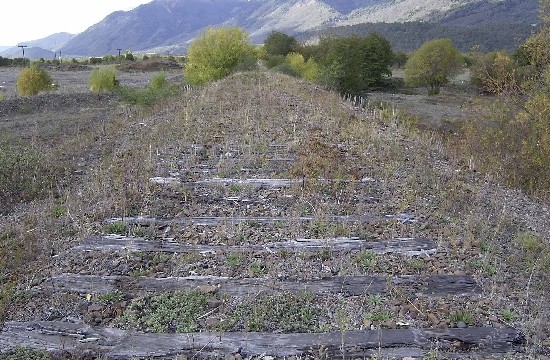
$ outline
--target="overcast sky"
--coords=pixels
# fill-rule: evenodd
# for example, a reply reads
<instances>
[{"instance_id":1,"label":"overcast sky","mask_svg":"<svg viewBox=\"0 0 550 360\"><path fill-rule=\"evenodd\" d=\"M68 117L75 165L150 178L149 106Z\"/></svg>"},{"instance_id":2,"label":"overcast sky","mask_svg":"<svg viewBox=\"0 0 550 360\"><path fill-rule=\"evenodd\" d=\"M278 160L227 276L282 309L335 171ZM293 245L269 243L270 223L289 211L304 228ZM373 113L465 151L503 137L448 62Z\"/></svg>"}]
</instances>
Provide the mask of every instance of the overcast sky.
<instances>
[{"instance_id":1,"label":"overcast sky","mask_svg":"<svg viewBox=\"0 0 550 360\"><path fill-rule=\"evenodd\" d=\"M0 46L14 46L26 41L36 40L58 32L80 33L101 20L114 11L121 10L126 11L153 0L2 0L0 7Z\"/></svg>"}]
</instances>

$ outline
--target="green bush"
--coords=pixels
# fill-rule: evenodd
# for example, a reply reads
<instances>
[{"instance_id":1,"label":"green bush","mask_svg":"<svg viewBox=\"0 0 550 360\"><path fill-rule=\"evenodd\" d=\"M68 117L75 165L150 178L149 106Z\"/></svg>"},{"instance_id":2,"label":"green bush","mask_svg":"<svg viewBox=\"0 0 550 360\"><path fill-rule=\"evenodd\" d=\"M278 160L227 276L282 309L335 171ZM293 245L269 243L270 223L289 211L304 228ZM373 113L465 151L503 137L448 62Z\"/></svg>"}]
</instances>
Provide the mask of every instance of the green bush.
<instances>
[{"instance_id":1,"label":"green bush","mask_svg":"<svg viewBox=\"0 0 550 360\"><path fill-rule=\"evenodd\" d=\"M46 91L52 89L52 79L48 72L43 69L36 67L30 67L22 70L18 78L17 83L17 90L20 95L24 96L28 96L35 95L42 91Z\"/></svg>"},{"instance_id":2,"label":"green bush","mask_svg":"<svg viewBox=\"0 0 550 360\"><path fill-rule=\"evenodd\" d=\"M189 45L187 61L185 68L185 79L192 84L203 84L220 79L236 71L240 65L251 63L251 59L257 57L256 52L249 40L246 32L238 27L227 27L223 28L210 28L205 31L194 41Z\"/></svg>"},{"instance_id":3,"label":"green bush","mask_svg":"<svg viewBox=\"0 0 550 360\"><path fill-rule=\"evenodd\" d=\"M295 71L303 78L307 80L316 80L319 71L317 63L311 58L306 61L305 60L302 54L294 53L290 53L286 56L286 60Z\"/></svg>"},{"instance_id":4,"label":"green bush","mask_svg":"<svg viewBox=\"0 0 550 360\"><path fill-rule=\"evenodd\" d=\"M125 60L130 61L134 61L135 59L134 55L128 50L127 50L124 55Z\"/></svg>"},{"instance_id":5,"label":"green bush","mask_svg":"<svg viewBox=\"0 0 550 360\"><path fill-rule=\"evenodd\" d=\"M285 56L294 51L298 45L296 39L293 37L277 31L272 31L268 36L265 42L265 49L268 56L278 56L276 55Z\"/></svg>"},{"instance_id":6,"label":"green bush","mask_svg":"<svg viewBox=\"0 0 550 360\"><path fill-rule=\"evenodd\" d=\"M464 64L463 58L459 50L455 47L450 39L435 39L425 43L411 55L405 66L405 74L404 79L406 84L410 86L430 86L430 94L435 94L439 93L440 87L448 83L449 77L458 73Z\"/></svg>"},{"instance_id":7,"label":"green bush","mask_svg":"<svg viewBox=\"0 0 550 360\"><path fill-rule=\"evenodd\" d=\"M298 78L300 77L300 73L287 62L283 60L283 62L271 68L272 71L283 74Z\"/></svg>"},{"instance_id":8,"label":"green bush","mask_svg":"<svg viewBox=\"0 0 550 360\"><path fill-rule=\"evenodd\" d=\"M313 56L319 65L317 78L319 82L344 94L358 94L372 86L379 84L385 77L389 77L392 73L390 68L393 62L393 53L389 41L378 34L372 33L365 37L360 37L355 35L345 38L322 38L316 51L313 51Z\"/></svg>"},{"instance_id":9,"label":"green bush","mask_svg":"<svg viewBox=\"0 0 550 360\"><path fill-rule=\"evenodd\" d=\"M267 56L267 58L265 60L265 66L271 69L285 62L285 56L281 55L274 55L272 56Z\"/></svg>"},{"instance_id":10,"label":"green bush","mask_svg":"<svg viewBox=\"0 0 550 360\"><path fill-rule=\"evenodd\" d=\"M168 82L166 78L166 74L163 72L156 74L152 79L150 84L150 88L154 90L156 90L164 88L168 86Z\"/></svg>"},{"instance_id":11,"label":"green bush","mask_svg":"<svg viewBox=\"0 0 550 360\"><path fill-rule=\"evenodd\" d=\"M473 85L477 86L490 93L501 94L513 92L518 90L519 83L517 74L518 70L516 65L512 58L503 52L491 52L484 55L478 55L472 67L470 80Z\"/></svg>"},{"instance_id":12,"label":"green bush","mask_svg":"<svg viewBox=\"0 0 550 360\"><path fill-rule=\"evenodd\" d=\"M98 68L93 70L90 76L89 82L90 86L90 90L95 92L99 92L103 91L112 92L116 90L118 86L118 81L116 78L116 69L113 67L104 67L102 68Z\"/></svg>"}]
</instances>

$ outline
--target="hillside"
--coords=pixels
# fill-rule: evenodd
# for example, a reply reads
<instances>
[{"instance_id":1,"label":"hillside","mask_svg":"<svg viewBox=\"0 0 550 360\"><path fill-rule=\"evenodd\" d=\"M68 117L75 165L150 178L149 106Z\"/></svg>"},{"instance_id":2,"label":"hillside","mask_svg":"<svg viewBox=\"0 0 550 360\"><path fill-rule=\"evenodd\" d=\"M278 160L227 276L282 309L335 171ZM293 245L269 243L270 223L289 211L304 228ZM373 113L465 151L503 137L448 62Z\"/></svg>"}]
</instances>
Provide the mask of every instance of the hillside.
<instances>
[{"instance_id":1,"label":"hillside","mask_svg":"<svg viewBox=\"0 0 550 360\"><path fill-rule=\"evenodd\" d=\"M27 45L28 47L25 51L26 58L37 59L42 58L49 59L54 57L54 53L59 51L60 48L76 35L67 33L56 33L41 39L22 42L21 44ZM0 51L0 56L10 58L21 57L22 53L20 48L16 46L12 47L8 47Z\"/></svg>"},{"instance_id":2,"label":"hillside","mask_svg":"<svg viewBox=\"0 0 550 360\"><path fill-rule=\"evenodd\" d=\"M118 48L136 51L161 51L184 52L187 44L207 26L235 25L248 30L254 42L261 43L270 31L277 30L292 34L330 29L334 27L351 26L373 23L405 23L418 21L438 24L442 23L457 28L453 31L463 32L465 37L475 38L496 24L502 29L507 25L520 32L517 37L523 39L526 27L521 25L536 23L536 12L537 0L508 0L497 2L486 0L452 0L436 1L402 0L398 1L382 0L362 2L355 0L334 1L322 0L228 0L224 1L196 0L177 1L171 0L156 0L127 12L115 12L69 41L62 49L63 53L71 55L103 55L116 53ZM482 43L482 47L490 49L510 47L507 42ZM487 36L482 36L482 40L489 40L496 32L490 31ZM480 24L478 28L468 29L468 24ZM442 29L436 26L434 32ZM414 35L406 37L411 41Z\"/></svg>"},{"instance_id":3,"label":"hillside","mask_svg":"<svg viewBox=\"0 0 550 360\"><path fill-rule=\"evenodd\" d=\"M530 36L536 28L529 23L510 23L506 22L496 23L483 23L473 26L450 25L438 23L420 22L409 22L407 23L370 23L330 28L326 30L302 33L296 36L298 40L305 43L313 41L323 36L349 36L354 34L364 36L374 32L379 34L388 39L394 51L412 52L417 49L426 41L441 38L450 38L456 47L465 53L475 47L483 51L506 50L512 52Z\"/></svg>"},{"instance_id":4,"label":"hillside","mask_svg":"<svg viewBox=\"0 0 550 360\"><path fill-rule=\"evenodd\" d=\"M550 355L550 304L546 301L550 276L550 226L548 206L498 184L475 169L476 159L464 159L437 134L418 131L398 109L368 99L361 108L318 86L280 74L262 71L236 74L201 88L190 88L151 109L121 107L114 97L59 93L60 106L27 104L26 113L0 117L3 139L29 139L59 180L51 188L51 195L18 206L0 218L0 263L2 271L0 353L24 347L54 351L58 356L112 359L152 358L177 359L266 359L313 358L450 359L541 358ZM465 101L463 111L475 110L472 101ZM4 101L0 105L12 110L14 104Z\"/></svg>"}]
</instances>

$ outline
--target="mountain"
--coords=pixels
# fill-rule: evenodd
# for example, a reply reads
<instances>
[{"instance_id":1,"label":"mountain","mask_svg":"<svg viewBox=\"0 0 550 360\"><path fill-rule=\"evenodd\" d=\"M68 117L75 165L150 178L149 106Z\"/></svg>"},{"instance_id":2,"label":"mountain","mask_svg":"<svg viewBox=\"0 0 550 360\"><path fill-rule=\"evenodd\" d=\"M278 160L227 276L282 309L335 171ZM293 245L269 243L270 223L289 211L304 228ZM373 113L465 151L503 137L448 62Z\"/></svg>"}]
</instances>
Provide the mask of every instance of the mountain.
<instances>
[{"instance_id":1,"label":"mountain","mask_svg":"<svg viewBox=\"0 0 550 360\"><path fill-rule=\"evenodd\" d=\"M274 29L294 35L306 32L318 32L337 27L346 27L374 23L401 23L418 22L457 27L501 23L526 24L537 21L537 0L155 0L127 12L121 11L115 12L68 41L61 49L65 55L99 56L118 53L117 49L130 50L135 52L162 51L183 52L188 44L206 27L213 26L235 25L246 29L254 42L259 43Z\"/></svg>"},{"instance_id":2,"label":"mountain","mask_svg":"<svg viewBox=\"0 0 550 360\"><path fill-rule=\"evenodd\" d=\"M49 58L53 58L56 52L58 52L62 46L75 36L74 34L64 32L53 34L41 39L23 42L20 43L28 46L25 49L25 57L30 59ZM20 57L22 56L22 49L16 46L14 47L7 47L0 52L0 56L9 58Z\"/></svg>"}]
</instances>

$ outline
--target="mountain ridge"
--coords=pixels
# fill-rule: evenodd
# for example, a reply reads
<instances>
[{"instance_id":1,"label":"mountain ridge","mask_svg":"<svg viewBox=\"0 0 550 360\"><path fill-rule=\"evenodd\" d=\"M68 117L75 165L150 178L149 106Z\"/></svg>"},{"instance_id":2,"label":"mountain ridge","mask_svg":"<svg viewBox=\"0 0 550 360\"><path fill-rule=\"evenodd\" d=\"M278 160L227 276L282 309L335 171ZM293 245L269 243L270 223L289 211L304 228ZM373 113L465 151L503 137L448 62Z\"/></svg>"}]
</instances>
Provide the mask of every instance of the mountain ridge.
<instances>
[{"instance_id":1,"label":"mountain ridge","mask_svg":"<svg viewBox=\"0 0 550 360\"><path fill-rule=\"evenodd\" d=\"M492 24L488 28L499 26L505 28L507 23L512 24L511 29L520 31L509 44L499 43L490 40L491 35L481 38L489 38L490 44L481 44L481 48L492 50L511 47L529 35L530 29L517 24L524 23L537 23L538 0L322 0L154 0L129 11L115 11L80 34L73 35L57 47L36 45L50 51L60 51L67 56L100 56L118 53L118 49L129 50L136 53L146 53L150 52L180 54L185 53L187 45L206 28L232 25L241 27L247 31L254 43L262 43L273 29L304 38L304 34L314 34L319 37L334 29L349 27L355 29L364 25L377 23L410 24L417 22L434 24L429 33L436 34L441 24L448 26L444 32L456 30L459 37L469 37L473 40L485 31L484 24ZM400 36L407 36L406 31ZM10 52L17 57L17 52Z\"/></svg>"}]
</instances>

